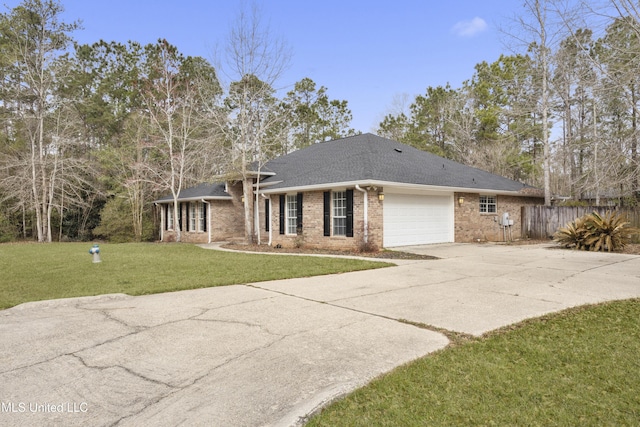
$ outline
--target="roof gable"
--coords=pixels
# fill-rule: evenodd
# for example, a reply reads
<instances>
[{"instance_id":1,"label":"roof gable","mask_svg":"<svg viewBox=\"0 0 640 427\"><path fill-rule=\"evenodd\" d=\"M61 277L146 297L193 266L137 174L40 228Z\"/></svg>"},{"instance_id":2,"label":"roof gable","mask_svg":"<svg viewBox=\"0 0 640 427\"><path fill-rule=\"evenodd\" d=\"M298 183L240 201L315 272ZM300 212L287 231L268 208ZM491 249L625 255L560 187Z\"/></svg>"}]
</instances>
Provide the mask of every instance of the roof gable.
<instances>
[{"instance_id":1,"label":"roof gable","mask_svg":"<svg viewBox=\"0 0 640 427\"><path fill-rule=\"evenodd\" d=\"M368 133L337 140L319 143L272 160L265 165L265 169L275 172L275 176L268 177L263 182L269 185L269 190L315 186L326 184L361 181L377 181L430 186L515 192L531 187L513 180L455 162L401 143Z\"/></svg>"}]
</instances>

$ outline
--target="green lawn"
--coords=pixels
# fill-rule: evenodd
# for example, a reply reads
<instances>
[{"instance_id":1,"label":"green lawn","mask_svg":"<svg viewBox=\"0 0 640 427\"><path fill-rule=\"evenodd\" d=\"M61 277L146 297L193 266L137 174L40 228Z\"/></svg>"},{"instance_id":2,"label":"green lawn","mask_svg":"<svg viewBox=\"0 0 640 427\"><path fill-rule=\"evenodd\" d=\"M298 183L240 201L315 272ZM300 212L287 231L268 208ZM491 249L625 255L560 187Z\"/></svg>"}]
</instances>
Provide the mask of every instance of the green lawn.
<instances>
[{"instance_id":1,"label":"green lawn","mask_svg":"<svg viewBox=\"0 0 640 427\"><path fill-rule=\"evenodd\" d=\"M524 323L479 339L460 343L395 370L332 405L311 421L308 426L633 426L640 425L640 300L636 299L574 309Z\"/></svg>"},{"instance_id":2,"label":"green lawn","mask_svg":"<svg viewBox=\"0 0 640 427\"><path fill-rule=\"evenodd\" d=\"M336 273L389 266L385 263L333 258L281 256L233 253L204 249L188 244L100 244L102 262L94 264L88 251L92 245L88 243L75 243L29 244L0 244L0 310L25 302L31 301L115 293L138 295L189 289Z\"/></svg>"}]
</instances>

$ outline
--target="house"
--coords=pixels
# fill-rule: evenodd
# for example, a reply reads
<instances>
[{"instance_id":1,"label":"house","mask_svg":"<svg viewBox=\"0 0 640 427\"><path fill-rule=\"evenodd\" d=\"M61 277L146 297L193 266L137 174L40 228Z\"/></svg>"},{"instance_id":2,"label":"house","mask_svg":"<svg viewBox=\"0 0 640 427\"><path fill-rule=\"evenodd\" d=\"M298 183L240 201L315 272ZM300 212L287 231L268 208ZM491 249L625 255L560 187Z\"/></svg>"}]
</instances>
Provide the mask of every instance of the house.
<instances>
[{"instance_id":1,"label":"house","mask_svg":"<svg viewBox=\"0 0 640 427\"><path fill-rule=\"evenodd\" d=\"M252 210L258 200L257 230L263 243L288 247L300 245L337 249L356 249L365 243L381 247L450 242L499 241L506 235L521 237L521 206L542 204L543 196L540 190L515 181L455 162L373 134L360 135L316 144L269 161L254 177L254 199L249 204ZM183 241L206 242L244 237L244 207L241 182L203 185L182 191L179 198L180 225ZM175 240L175 226L170 218L173 207L171 196L156 201L162 212L162 241ZM507 226L510 233L505 233L503 223Z\"/></svg>"}]
</instances>

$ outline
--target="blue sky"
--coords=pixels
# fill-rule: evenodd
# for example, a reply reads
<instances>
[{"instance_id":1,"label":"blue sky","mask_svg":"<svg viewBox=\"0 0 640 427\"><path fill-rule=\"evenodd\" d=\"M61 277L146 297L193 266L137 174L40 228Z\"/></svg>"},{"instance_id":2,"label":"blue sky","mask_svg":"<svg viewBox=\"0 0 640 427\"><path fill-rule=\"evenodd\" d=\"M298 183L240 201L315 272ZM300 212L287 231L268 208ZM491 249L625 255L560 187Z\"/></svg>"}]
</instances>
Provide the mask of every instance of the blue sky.
<instances>
[{"instance_id":1,"label":"blue sky","mask_svg":"<svg viewBox=\"0 0 640 427\"><path fill-rule=\"evenodd\" d=\"M347 100L353 115L352 127L363 132L373 131L391 107L394 98L404 93L412 100L416 95L425 93L427 87L449 84L456 88L473 75L474 65L484 60L492 63L503 53L510 53L504 45L504 37L497 28L507 23L513 15L521 12L521 2L511 0L328 0L316 1L294 0L257 0L263 19L270 24L271 30L285 39L291 47L293 55L290 67L279 83L280 89L286 91L304 77L309 77L319 86L326 86L331 99ZM62 0L67 22L79 18L85 28L75 33L75 38L84 44L102 40L124 42L134 40L144 44L165 38L186 55L201 56L212 61L215 46L222 46L240 8L241 0ZM16 0L4 1L10 9L20 3Z\"/></svg>"}]
</instances>

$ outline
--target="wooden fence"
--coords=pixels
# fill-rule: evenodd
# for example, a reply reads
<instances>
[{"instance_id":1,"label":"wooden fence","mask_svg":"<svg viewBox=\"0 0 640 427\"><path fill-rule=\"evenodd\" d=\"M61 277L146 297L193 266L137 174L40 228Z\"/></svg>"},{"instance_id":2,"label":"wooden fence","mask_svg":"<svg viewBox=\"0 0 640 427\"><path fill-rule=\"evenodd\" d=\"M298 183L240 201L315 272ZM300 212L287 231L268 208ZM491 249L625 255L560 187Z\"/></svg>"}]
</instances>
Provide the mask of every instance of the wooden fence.
<instances>
[{"instance_id":1,"label":"wooden fence","mask_svg":"<svg viewBox=\"0 0 640 427\"><path fill-rule=\"evenodd\" d=\"M585 207L549 206L522 206L522 235L527 236L532 239L546 239L551 238L556 231L570 222L582 216L595 211L601 214L613 210L626 216L631 225L640 229L640 209L636 208L612 207L595 206Z\"/></svg>"}]
</instances>

